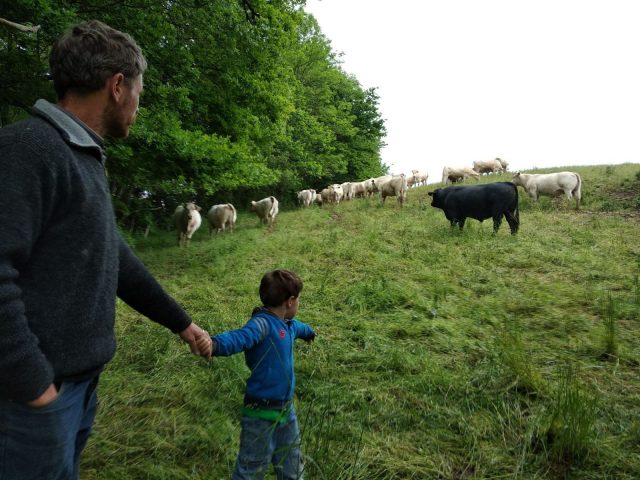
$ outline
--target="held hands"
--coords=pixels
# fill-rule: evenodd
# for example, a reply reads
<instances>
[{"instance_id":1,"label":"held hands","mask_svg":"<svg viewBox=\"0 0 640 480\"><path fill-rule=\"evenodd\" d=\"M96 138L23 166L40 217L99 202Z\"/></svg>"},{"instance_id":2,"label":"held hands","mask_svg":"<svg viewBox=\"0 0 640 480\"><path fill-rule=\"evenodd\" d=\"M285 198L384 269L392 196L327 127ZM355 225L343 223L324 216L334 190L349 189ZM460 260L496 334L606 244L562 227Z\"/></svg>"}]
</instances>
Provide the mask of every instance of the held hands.
<instances>
[{"instance_id":1,"label":"held hands","mask_svg":"<svg viewBox=\"0 0 640 480\"><path fill-rule=\"evenodd\" d=\"M179 333L180 337L187 343L188 343L193 354L201 356L206 359L210 359L212 354L212 341L208 333L192 322L186 329Z\"/></svg>"}]
</instances>

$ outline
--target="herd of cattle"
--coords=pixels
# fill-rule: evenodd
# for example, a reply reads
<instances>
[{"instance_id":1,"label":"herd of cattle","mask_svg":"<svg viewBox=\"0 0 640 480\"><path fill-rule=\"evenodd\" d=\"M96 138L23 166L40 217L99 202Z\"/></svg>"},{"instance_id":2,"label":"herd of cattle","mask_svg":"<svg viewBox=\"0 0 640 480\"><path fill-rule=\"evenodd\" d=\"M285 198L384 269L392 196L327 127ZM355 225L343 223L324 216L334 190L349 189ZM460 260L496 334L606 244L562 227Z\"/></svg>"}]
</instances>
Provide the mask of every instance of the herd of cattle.
<instances>
[{"instance_id":1,"label":"herd of cattle","mask_svg":"<svg viewBox=\"0 0 640 480\"><path fill-rule=\"evenodd\" d=\"M494 233L498 231L503 215L509 225L512 234L517 233L520 224L518 206L518 186L522 187L533 200L537 201L540 196L554 196L563 195L568 199L575 199L577 210L581 199L582 178L576 172L562 172L546 174L527 174L516 172L512 178L512 182L496 182L477 185L451 186L436 189L428 194L432 199L432 206L443 210L452 227L458 225L461 231L467 218L472 218L481 221L492 217ZM344 200L370 197L377 193L383 205L387 197L396 197L399 205L405 204L408 187L426 185L428 177L426 172L412 170L412 175L387 175L358 182L348 182L330 185L318 193L313 189L301 190L297 195L299 205L304 208L312 205L337 204ZM473 163L473 167L443 167L442 184L454 183L471 178L478 180L481 174L502 173L507 171L507 162L498 159ZM202 220L200 213L202 208L191 202L177 207L174 214L174 220L178 235L178 245L188 245L193 234L201 226ZM232 203L213 205L207 213L210 234L233 230L237 217L236 210ZM261 223L272 225L278 213L278 200L271 196L250 203L250 210L256 213Z\"/></svg>"}]
</instances>

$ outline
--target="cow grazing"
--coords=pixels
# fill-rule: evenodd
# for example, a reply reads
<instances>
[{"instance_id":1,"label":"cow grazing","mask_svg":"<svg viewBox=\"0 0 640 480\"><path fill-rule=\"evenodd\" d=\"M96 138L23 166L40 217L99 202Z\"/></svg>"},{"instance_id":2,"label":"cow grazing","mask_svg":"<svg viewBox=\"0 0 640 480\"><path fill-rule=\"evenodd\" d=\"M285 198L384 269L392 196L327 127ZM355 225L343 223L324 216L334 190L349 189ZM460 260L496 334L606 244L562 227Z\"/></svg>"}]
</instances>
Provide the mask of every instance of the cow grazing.
<instances>
[{"instance_id":1,"label":"cow grazing","mask_svg":"<svg viewBox=\"0 0 640 480\"><path fill-rule=\"evenodd\" d=\"M278 208L279 202L275 197L271 196L265 198L258 201L252 201L250 205L250 210L256 213L259 218L260 222L266 224L270 226L274 223L275 218L278 213Z\"/></svg>"},{"instance_id":2,"label":"cow grazing","mask_svg":"<svg viewBox=\"0 0 640 480\"><path fill-rule=\"evenodd\" d=\"M506 162L504 162L505 166L503 168L503 161L497 158L493 160L475 161L473 163L473 169L480 174L487 173L487 174L496 173L500 173L506 169Z\"/></svg>"},{"instance_id":3,"label":"cow grazing","mask_svg":"<svg viewBox=\"0 0 640 480\"><path fill-rule=\"evenodd\" d=\"M480 176L480 174L471 168L467 167L453 167L445 166L443 169L442 179L442 183L446 184L449 183L453 183L471 178L478 180Z\"/></svg>"},{"instance_id":4,"label":"cow grazing","mask_svg":"<svg viewBox=\"0 0 640 480\"><path fill-rule=\"evenodd\" d=\"M303 191L298 192L297 196L299 205L303 207L309 207L314 201L316 197L316 191L313 189L301 190Z\"/></svg>"},{"instance_id":5,"label":"cow grazing","mask_svg":"<svg viewBox=\"0 0 640 480\"><path fill-rule=\"evenodd\" d=\"M194 203L190 202L183 205L178 205L174 213L174 222L176 227L178 246L188 246L190 243L191 237L200 226L202 221L200 213L201 208Z\"/></svg>"},{"instance_id":6,"label":"cow grazing","mask_svg":"<svg viewBox=\"0 0 640 480\"><path fill-rule=\"evenodd\" d=\"M237 215L235 207L229 203L227 204L221 204L212 206L208 212L207 217L209 225L209 237L211 237L214 230L218 233L223 232L228 228L231 231L233 231L237 219Z\"/></svg>"},{"instance_id":7,"label":"cow grazing","mask_svg":"<svg viewBox=\"0 0 640 480\"><path fill-rule=\"evenodd\" d=\"M527 174L516 172L513 176L513 181L517 186L522 186L527 193L536 202L541 195L553 197L564 194L568 200L574 197L576 203L575 208L578 209L580 205L582 180L578 173L565 171L561 172L546 174Z\"/></svg>"},{"instance_id":8,"label":"cow grazing","mask_svg":"<svg viewBox=\"0 0 640 480\"><path fill-rule=\"evenodd\" d=\"M384 204L386 197L395 196L401 207L402 207L406 200L407 190L407 180L406 175L402 174L398 176L395 176L383 183L379 186L381 203Z\"/></svg>"},{"instance_id":9,"label":"cow grazing","mask_svg":"<svg viewBox=\"0 0 640 480\"><path fill-rule=\"evenodd\" d=\"M510 182L498 182L483 185L465 186L451 186L428 193L432 198L432 206L443 210L452 227L457 223L461 231L467 218L473 218L482 221L488 218L492 218L494 235L498 230L504 215L510 227L512 235L516 234L519 228L518 193L516 185Z\"/></svg>"}]
</instances>

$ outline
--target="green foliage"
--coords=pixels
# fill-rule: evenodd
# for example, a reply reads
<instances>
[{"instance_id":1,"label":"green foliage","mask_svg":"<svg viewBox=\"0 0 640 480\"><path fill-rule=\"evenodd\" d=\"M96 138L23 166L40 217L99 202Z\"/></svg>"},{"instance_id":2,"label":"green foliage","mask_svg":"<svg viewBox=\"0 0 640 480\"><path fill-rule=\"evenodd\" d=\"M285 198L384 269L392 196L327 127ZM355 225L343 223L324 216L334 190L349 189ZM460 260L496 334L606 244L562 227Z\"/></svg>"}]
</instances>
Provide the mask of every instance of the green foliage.
<instances>
[{"instance_id":1,"label":"green foliage","mask_svg":"<svg viewBox=\"0 0 640 480\"><path fill-rule=\"evenodd\" d=\"M294 201L296 191L305 188L320 188L332 183L371 177L382 173L380 150L385 131L378 109L378 98L374 90L364 90L355 79L345 73L314 18L300 9L304 2L293 0L243 2L239 0L158 2L143 0L131 4L118 1L107 10L100 2L50 2L46 0L20 0L3 5L3 17L19 22L42 25L38 34L24 34L0 25L0 64L11 67L0 69L0 126L16 119L41 96L53 100L53 93L46 77L49 48L55 38L75 22L94 18L131 34L141 46L149 63L139 117L128 140L108 143L109 173L118 218L125 228L152 222L163 225L161 216L148 214L187 200L196 200L203 205L232 201L244 205L259 196L276 195L285 203Z\"/></svg>"}]
</instances>

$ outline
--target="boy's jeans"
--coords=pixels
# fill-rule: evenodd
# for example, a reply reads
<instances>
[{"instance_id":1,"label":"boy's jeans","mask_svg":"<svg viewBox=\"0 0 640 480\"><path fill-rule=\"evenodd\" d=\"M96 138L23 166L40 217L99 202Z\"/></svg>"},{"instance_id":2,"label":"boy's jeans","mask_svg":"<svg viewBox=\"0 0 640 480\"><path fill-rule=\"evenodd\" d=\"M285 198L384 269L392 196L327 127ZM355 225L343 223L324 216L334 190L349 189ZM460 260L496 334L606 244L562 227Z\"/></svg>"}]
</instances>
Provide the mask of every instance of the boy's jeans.
<instances>
[{"instance_id":1,"label":"boy's jeans","mask_svg":"<svg viewBox=\"0 0 640 480\"><path fill-rule=\"evenodd\" d=\"M303 467L300 446L300 436L297 418L293 407L286 423L274 422L245 416L241 417L241 427L240 450L233 475L231 480L263 480L269 464L272 463L278 480L303 480Z\"/></svg>"},{"instance_id":2,"label":"boy's jeans","mask_svg":"<svg viewBox=\"0 0 640 480\"><path fill-rule=\"evenodd\" d=\"M95 416L96 408L96 389L98 378L82 382L63 382L59 388L58 397L51 403L39 409L0 399L0 480L33 480L37 479L56 480L73 480L78 478L80 454L87 442Z\"/></svg>"}]
</instances>

